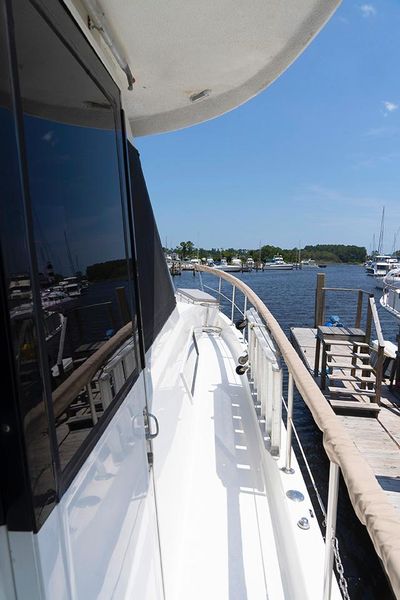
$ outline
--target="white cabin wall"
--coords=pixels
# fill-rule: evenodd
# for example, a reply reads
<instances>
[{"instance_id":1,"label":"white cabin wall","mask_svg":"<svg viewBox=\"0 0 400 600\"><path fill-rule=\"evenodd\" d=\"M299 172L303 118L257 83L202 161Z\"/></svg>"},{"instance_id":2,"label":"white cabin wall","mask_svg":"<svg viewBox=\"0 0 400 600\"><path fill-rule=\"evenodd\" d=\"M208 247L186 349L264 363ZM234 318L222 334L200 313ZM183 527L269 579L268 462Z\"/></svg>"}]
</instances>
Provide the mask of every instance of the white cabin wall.
<instances>
[{"instance_id":1,"label":"white cabin wall","mask_svg":"<svg viewBox=\"0 0 400 600\"><path fill-rule=\"evenodd\" d=\"M9 531L10 545L18 599L41 600L102 600L131 598L126 589L145 589L150 586L153 594L147 597L159 600L163 598L154 498L150 484L143 416L145 401L143 373L141 374L80 471L37 535ZM147 555L148 560L144 569L144 559ZM131 578L134 571L137 579Z\"/></svg>"},{"instance_id":2,"label":"white cabin wall","mask_svg":"<svg viewBox=\"0 0 400 600\"><path fill-rule=\"evenodd\" d=\"M11 561L10 550L7 530L5 526L1 526L0 529L0 600L16 600Z\"/></svg>"},{"instance_id":3,"label":"white cabin wall","mask_svg":"<svg viewBox=\"0 0 400 600\"><path fill-rule=\"evenodd\" d=\"M15 586L16 597L22 600L28 598L31 600L43 600L42 589L43 588L38 555L35 537L32 532L8 532L10 555L12 563Z\"/></svg>"}]
</instances>

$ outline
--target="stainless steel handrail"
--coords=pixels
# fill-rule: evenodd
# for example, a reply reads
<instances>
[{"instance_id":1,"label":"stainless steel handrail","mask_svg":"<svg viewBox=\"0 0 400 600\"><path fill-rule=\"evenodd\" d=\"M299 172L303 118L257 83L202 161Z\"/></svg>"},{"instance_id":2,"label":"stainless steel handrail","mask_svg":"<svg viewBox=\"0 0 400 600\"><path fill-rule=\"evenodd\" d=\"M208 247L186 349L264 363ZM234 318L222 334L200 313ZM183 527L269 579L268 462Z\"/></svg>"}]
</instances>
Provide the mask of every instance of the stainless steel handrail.
<instances>
[{"instance_id":1,"label":"stainless steel handrail","mask_svg":"<svg viewBox=\"0 0 400 600\"><path fill-rule=\"evenodd\" d=\"M316 424L323 434L323 445L329 460L340 468L355 512L360 521L366 526L376 551L381 559L395 594L400 598L400 521L394 508L377 482L368 464L358 450L347 432L339 421L314 380L299 357L276 320L255 292L244 282L229 274L201 265L196 265L195 270L224 279L244 294L248 303L254 307L265 324L277 347L299 392L310 411ZM333 548L332 540L335 536L336 518L335 508L337 501L338 487L335 482L334 489L329 489L327 514L332 515L329 525L329 537L326 544L326 566L332 564ZM325 573L325 581L323 594L324 600L330 597L330 575ZM336 468L331 466L332 480L336 482ZM293 415L288 412L288 426ZM290 466L290 459L286 466Z\"/></svg>"}]
</instances>

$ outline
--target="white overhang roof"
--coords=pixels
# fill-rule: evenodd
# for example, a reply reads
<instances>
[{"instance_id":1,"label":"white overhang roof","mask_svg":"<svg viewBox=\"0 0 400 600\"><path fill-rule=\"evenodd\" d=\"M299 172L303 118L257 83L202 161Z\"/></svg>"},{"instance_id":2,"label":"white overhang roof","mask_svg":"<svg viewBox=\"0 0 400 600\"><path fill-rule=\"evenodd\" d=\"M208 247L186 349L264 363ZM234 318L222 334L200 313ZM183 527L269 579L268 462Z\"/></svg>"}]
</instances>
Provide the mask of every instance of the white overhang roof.
<instances>
[{"instance_id":1,"label":"white overhang roof","mask_svg":"<svg viewBox=\"0 0 400 600\"><path fill-rule=\"evenodd\" d=\"M136 80L132 91L123 88L124 107L134 135L138 136L178 129L213 118L238 106L264 89L281 74L304 49L333 13L340 0L170 0L115 0L106 3L101 3L106 18L125 53L126 58ZM204 91L204 97L196 101L192 98Z\"/></svg>"},{"instance_id":2,"label":"white overhang roof","mask_svg":"<svg viewBox=\"0 0 400 600\"><path fill-rule=\"evenodd\" d=\"M242 104L266 88L292 63L324 25L338 6L339 0L70 0L63 0L121 88L124 109L134 137L180 129L218 116ZM136 79L132 91L128 91L128 83L123 70ZM88 22L95 26L89 30ZM113 53L109 48L111 39Z\"/></svg>"}]
</instances>

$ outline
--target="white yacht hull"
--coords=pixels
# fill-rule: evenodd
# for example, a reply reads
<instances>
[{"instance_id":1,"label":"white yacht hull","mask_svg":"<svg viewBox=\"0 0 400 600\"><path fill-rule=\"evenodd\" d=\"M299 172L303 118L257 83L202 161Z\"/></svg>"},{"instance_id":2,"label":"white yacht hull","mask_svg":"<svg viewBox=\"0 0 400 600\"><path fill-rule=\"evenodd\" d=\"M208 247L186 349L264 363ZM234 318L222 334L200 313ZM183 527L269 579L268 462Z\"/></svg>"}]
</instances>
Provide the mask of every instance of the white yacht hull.
<instances>
[{"instance_id":1,"label":"white yacht hull","mask_svg":"<svg viewBox=\"0 0 400 600\"><path fill-rule=\"evenodd\" d=\"M265 264L263 269L264 271L271 270L275 270L273 271L280 270L293 270L293 265L289 264L281 265Z\"/></svg>"},{"instance_id":2,"label":"white yacht hull","mask_svg":"<svg viewBox=\"0 0 400 600\"><path fill-rule=\"evenodd\" d=\"M396 290L396 295L391 297L389 296L390 292L385 292L380 299L380 303L382 307L396 319L400 322L400 296L399 294L400 290Z\"/></svg>"},{"instance_id":3,"label":"white yacht hull","mask_svg":"<svg viewBox=\"0 0 400 600\"><path fill-rule=\"evenodd\" d=\"M240 272L242 271L242 267L233 265L228 265L222 266L216 265L218 266L214 266L215 270L232 273L235 272Z\"/></svg>"}]
</instances>

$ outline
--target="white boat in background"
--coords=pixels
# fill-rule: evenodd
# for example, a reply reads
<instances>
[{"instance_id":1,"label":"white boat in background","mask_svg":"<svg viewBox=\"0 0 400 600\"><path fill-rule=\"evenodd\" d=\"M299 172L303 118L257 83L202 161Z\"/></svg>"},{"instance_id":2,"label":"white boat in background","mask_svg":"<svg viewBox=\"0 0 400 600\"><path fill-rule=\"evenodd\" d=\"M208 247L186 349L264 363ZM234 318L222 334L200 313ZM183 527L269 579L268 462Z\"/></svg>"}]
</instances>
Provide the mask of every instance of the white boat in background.
<instances>
[{"instance_id":1,"label":"white boat in background","mask_svg":"<svg viewBox=\"0 0 400 600\"><path fill-rule=\"evenodd\" d=\"M300 267L301 269L306 268L318 268L318 265L315 260L310 258L311 259L302 260L300 264Z\"/></svg>"},{"instance_id":2,"label":"white boat in background","mask_svg":"<svg viewBox=\"0 0 400 600\"><path fill-rule=\"evenodd\" d=\"M390 271L383 279L383 294L380 300L381 306L395 318L400 321L400 268L398 268Z\"/></svg>"},{"instance_id":3,"label":"white boat in background","mask_svg":"<svg viewBox=\"0 0 400 600\"><path fill-rule=\"evenodd\" d=\"M246 261L246 266L247 266L249 270L253 270L255 267L255 262L253 258L251 257L249 257Z\"/></svg>"},{"instance_id":4,"label":"white boat in background","mask_svg":"<svg viewBox=\"0 0 400 600\"><path fill-rule=\"evenodd\" d=\"M385 277L389 271L395 268L399 265L398 259L390 255L376 255L373 260L366 264L366 273L371 276L376 277Z\"/></svg>"},{"instance_id":5,"label":"white boat in background","mask_svg":"<svg viewBox=\"0 0 400 600\"><path fill-rule=\"evenodd\" d=\"M264 270L268 271L269 270L293 270L293 264L291 263L286 263L281 255L277 255L273 257L272 261L268 262L265 263L263 269Z\"/></svg>"},{"instance_id":6,"label":"white boat in background","mask_svg":"<svg viewBox=\"0 0 400 600\"><path fill-rule=\"evenodd\" d=\"M232 258L231 262L229 264L226 259L222 258L219 264L215 264L214 267L217 271L218 270L226 272L241 272L242 270L242 263L240 259L236 258Z\"/></svg>"}]
</instances>

